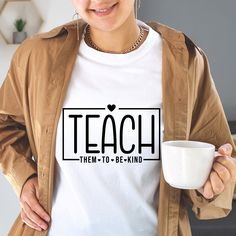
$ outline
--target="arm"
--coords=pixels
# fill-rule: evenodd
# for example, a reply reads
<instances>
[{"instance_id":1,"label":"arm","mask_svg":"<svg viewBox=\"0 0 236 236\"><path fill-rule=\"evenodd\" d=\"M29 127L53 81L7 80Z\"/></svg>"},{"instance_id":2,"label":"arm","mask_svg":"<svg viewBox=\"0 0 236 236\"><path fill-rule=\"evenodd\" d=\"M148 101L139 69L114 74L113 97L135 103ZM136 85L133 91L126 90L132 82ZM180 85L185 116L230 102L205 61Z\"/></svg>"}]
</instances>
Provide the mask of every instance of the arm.
<instances>
[{"instance_id":1,"label":"arm","mask_svg":"<svg viewBox=\"0 0 236 236\"><path fill-rule=\"evenodd\" d=\"M37 173L37 169L36 164L32 159L32 154L28 139L27 134L24 118L23 106L22 101L22 95L23 79L21 75L21 69L17 65L17 51L12 60L9 70L0 90L0 169L12 186L14 190L18 197L20 197L21 191L24 184L28 178Z\"/></svg>"},{"instance_id":2,"label":"arm","mask_svg":"<svg viewBox=\"0 0 236 236\"><path fill-rule=\"evenodd\" d=\"M206 54L199 47L200 53L196 49L195 72L196 83L198 87L196 94L194 109L192 112L192 120L189 140L197 140L214 144L217 149L223 144L230 143L233 148L232 156L236 156L236 148L233 141L227 121L223 108L212 77L208 60ZM228 215L232 208L233 190L234 192L235 183L231 183L226 187L222 193L217 195L211 199L207 199L195 190L183 190L183 197L191 203L193 212L194 212L196 217L200 219L211 219L224 217Z\"/></svg>"}]
</instances>

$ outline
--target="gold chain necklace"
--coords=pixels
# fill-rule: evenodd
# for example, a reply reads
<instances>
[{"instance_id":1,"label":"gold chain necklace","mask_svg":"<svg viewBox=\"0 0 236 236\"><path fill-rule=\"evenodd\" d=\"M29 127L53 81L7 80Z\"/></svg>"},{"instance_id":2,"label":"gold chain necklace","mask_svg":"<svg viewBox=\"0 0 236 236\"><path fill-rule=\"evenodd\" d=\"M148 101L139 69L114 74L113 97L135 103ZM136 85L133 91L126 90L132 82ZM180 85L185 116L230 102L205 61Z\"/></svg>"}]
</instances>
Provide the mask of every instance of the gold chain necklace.
<instances>
[{"instance_id":1,"label":"gold chain necklace","mask_svg":"<svg viewBox=\"0 0 236 236\"><path fill-rule=\"evenodd\" d=\"M127 53L137 48L141 42L142 40L144 35L144 31L143 27L139 26L140 32L139 38L135 41L131 47L122 51L121 53ZM90 34L90 28L89 24L86 28L85 39L94 49L104 52L108 52L109 51L105 51L98 47L92 40Z\"/></svg>"}]
</instances>

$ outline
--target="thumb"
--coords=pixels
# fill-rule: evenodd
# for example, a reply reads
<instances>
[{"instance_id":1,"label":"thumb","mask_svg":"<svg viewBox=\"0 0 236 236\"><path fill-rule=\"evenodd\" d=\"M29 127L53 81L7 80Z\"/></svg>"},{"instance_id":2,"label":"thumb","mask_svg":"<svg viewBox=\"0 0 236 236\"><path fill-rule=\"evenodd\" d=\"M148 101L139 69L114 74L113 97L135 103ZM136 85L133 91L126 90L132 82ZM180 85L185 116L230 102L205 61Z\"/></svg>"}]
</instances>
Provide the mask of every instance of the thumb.
<instances>
[{"instance_id":1,"label":"thumb","mask_svg":"<svg viewBox=\"0 0 236 236\"><path fill-rule=\"evenodd\" d=\"M224 156L231 156L232 154L232 145L228 143L226 144L225 144L221 146L220 147L218 150L218 152Z\"/></svg>"}]
</instances>

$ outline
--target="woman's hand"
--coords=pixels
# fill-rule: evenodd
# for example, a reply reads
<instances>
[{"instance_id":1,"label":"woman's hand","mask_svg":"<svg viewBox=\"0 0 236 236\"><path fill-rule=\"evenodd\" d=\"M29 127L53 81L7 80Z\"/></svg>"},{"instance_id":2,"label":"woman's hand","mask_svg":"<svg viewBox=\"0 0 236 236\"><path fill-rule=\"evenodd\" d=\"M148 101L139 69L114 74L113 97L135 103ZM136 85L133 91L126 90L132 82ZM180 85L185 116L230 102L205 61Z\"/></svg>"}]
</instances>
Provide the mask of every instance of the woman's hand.
<instances>
[{"instance_id":1,"label":"woman's hand","mask_svg":"<svg viewBox=\"0 0 236 236\"><path fill-rule=\"evenodd\" d=\"M29 226L37 230L42 231L42 229L46 230L48 226L46 222L48 221L49 223L50 218L48 214L39 203L38 198L38 180L37 176L32 178L28 179L26 183L24 184L20 197L21 215L22 220Z\"/></svg>"},{"instance_id":2,"label":"woman's hand","mask_svg":"<svg viewBox=\"0 0 236 236\"><path fill-rule=\"evenodd\" d=\"M217 156L214 161L212 169L208 179L202 188L198 189L197 191L201 193L206 199L210 199L219 194L223 192L227 185L233 182L236 182L236 163L235 159L231 157L232 153L232 148L231 144L223 144L218 150L218 152L223 155L221 156Z\"/></svg>"}]
</instances>

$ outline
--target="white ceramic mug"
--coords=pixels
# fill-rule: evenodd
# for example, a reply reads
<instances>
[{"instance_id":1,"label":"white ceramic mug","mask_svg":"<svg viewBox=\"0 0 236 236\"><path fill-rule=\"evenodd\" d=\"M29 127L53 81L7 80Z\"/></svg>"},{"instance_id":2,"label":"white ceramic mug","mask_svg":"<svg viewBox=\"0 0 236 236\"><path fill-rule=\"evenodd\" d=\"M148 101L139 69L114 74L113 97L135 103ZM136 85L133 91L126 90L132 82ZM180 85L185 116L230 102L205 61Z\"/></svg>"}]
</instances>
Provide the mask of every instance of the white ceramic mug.
<instances>
[{"instance_id":1,"label":"white ceramic mug","mask_svg":"<svg viewBox=\"0 0 236 236\"><path fill-rule=\"evenodd\" d=\"M219 153L215 151L215 146L211 144L197 141L179 140L173 141L168 141L161 143L162 165L164 177L167 183L176 188L187 189L198 189L202 187L206 181L211 171L214 159Z\"/></svg>"}]
</instances>

